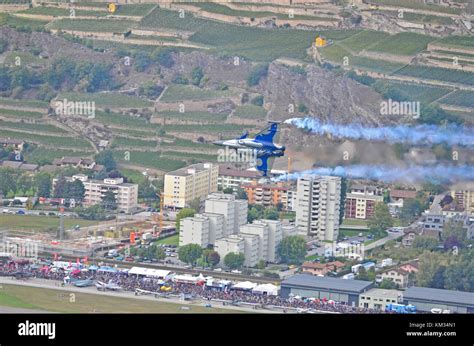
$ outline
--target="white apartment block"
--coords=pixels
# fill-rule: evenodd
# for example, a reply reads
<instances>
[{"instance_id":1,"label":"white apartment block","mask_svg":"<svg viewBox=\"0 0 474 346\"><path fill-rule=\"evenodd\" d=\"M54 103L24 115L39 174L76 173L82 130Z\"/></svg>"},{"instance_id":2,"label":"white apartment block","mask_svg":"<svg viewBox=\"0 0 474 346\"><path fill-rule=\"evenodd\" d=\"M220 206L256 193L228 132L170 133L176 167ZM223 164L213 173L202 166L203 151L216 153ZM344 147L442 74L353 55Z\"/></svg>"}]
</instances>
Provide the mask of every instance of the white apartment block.
<instances>
[{"instance_id":1,"label":"white apartment block","mask_svg":"<svg viewBox=\"0 0 474 346\"><path fill-rule=\"evenodd\" d=\"M213 245L217 239L224 237L224 228L225 220L224 215L213 213L203 213L202 215L208 218L209 220L209 233L208 244L209 244Z\"/></svg>"},{"instance_id":2,"label":"white apartment block","mask_svg":"<svg viewBox=\"0 0 474 346\"><path fill-rule=\"evenodd\" d=\"M123 183L123 178L107 178L102 181L89 179L86 175L80 174L65 178L68 181L80 180L83 184L85 189L85 196L83 202L83 206L90 206L98 204L102 204L102 200L107 191L111 191L114 193L119 211L123 211L127 213L138 207L138 184ZM53 179L53 188L56 183L58 179Z\"/></svg>"},{"instance_id":3,"label":"white apartment block","mask_svg":"<svg viewBox=\"0 0 474 346\"><path fill-rule=\"evenodd\" d=\"M281 226L282 232L282 238L288 237L290 236L294 236L298 235L297 229L295 225L289 224L282 224L282 228Z\"/></svg>"},{"instance_id":4,"label":"white apartment block","mask_svg":"<svg viewBox=\"0 0 474 346\"><path fill-rule=\"evenodd\" d=\"M205 213L212 213L224 215L224 230L223 235L224 237L238 232L240 226L247 222L248 202L245 200L237 200L233 194L214 193L209 195L205 202Z\"/></svg>"},{"instance_id":5,"label":"white apartment block","mask_svg":"<svg viewBox=\"0 0 474 346\"><path fill-rule=\"evenodd\" d=\"M210 163L199 163L167 173L164 179L164 205L168 207L183 208L189 205L189 203L197 198L202 199L210 193L217 191L217 182L219 169L217 165Z\"/></svg>"},{"instance_id":6,"label":"white apartment block","mask_svg":"<svg viewBox=\"0 0 474 346\"><path fill-rule=\"evenodd\" d=\"M214 245L214 249L219 255L222 263L224 263L224 257L229 253L234 253L236 254L241 253L245 254L245 242L243 238L239 236L235 235L231 235L227 237L216 240Z\"/></svg>"},{"instance_id":7,"label":"white apartment block","mask_svg":"<svg viewBox=\"0 0 474 346\"><path fill-rule=\"evenodd\" d=\"M283 237L281 222L276 220L257 220L252 223L241 226L239 235L242 236L249 234L257 235L259 238L258 260L262 260L273 263L277 262L277 248Z\"/></svg>"},{"instance_id":8,"label":"white apartment block","mask_svg":"<svg viewBox=\"0 0 474 346\"><path fill-rule=\"evenodd\" d=\"M244 241L244 253L245 259L244 266L248 267L252 267L256 266L261 258L259 256L259 252L260 238L257 234L252 234L240 233L239 235Z\"/></svg>"},{"instance_id":9,"label":"white apartment block","mask_svg":"<svg viewBox=\"0 0 474 346\"><path fill-rule=\"evenodd\" d=\"M209 239L210 221L208 217L198 214L197 213L194 217L190 217L182 219L180 221L179 246L183 246L189 244L197 244L204 248L209 244Z\"/></svg>"},{"instance_id":10,"label":"white apartment block","mask_svg":"<svg viewBox=\"0 0 474 346\"><path fill-rule=\"evenodd\" d=\"M341 181L341 177L325 176L306 176L298 179L297 186L296 217L296 224L299 232L317 237L321 241L327 240L330 241L335 241L338 235L339 227Z\"/></svg>"},{"instance_id":11,"label":"white apartment block","mask_svg":"<svg viewBox=\"0 0 474 346\"><path fill-rule=\"evenodd\" d=\"M267 224L269 228L268 237L268 244L267 261L273 263L277 262L277 248L281 241L283 237L282 225L281 221L275 220L267 220L265 219L260 221Z\"/></svg>"}]
</instances>

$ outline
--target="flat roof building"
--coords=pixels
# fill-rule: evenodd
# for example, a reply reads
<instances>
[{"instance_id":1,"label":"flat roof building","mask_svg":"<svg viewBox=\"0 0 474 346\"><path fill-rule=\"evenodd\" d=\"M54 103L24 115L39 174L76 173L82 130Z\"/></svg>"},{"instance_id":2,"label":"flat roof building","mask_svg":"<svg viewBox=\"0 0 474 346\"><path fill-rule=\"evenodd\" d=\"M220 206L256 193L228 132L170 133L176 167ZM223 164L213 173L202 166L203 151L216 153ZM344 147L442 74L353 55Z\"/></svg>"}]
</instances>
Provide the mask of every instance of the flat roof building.
<instances>
[{"instance_id":1,"label":"flat roof building","mask_svg":"<svg viewBox=\"0 0 474 346\"><path fill-rule=\"evenodd\" d=\"M474 313L474 293L460 291L419 287L413 286L404 291L403 296L403 300L405 304L410 304L415 305L418 311L430 312L433 308L445 310L448 310L453 313Z\"/></svg>"},{"instance_id":2,"label":"flat roof building","mask_svg":"<svg viewBox=\"0 0 474 346\"><path fill-rule=\"evenodd\" d=\"M362 308L372 309L382 311L384 311L387 304L397 304L402 302L402 292L397 290L391 289L387 289L373 288L361 294L359 298L359 307Z\"/></svg>"},{"instance_id":3,"label":"flat roof building","mask_svg":"<svg viewBox=\"0 0 474 346\"><path fill-rule=\"evenodd\" d=\"M359 295L369 290L374 284L373 282L358 280L345 280L340 278L322 277L315 276L308 274L296 274L283 281L281 284L281 289L280 294L282 298L286 299L290 297L290 295L308 298L314 298L321 299L325 298L353 306L359 306Z\"/></svg>"}]
</instances>

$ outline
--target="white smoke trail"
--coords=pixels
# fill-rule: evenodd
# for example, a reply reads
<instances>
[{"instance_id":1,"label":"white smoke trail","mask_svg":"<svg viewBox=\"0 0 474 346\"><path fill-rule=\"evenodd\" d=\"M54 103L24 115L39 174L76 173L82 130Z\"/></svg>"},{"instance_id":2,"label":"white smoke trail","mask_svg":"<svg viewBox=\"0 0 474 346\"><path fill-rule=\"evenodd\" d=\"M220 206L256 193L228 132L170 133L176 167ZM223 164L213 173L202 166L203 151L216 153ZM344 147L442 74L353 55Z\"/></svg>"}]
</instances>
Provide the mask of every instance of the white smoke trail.
<instances>
[{"instance_id":1,"label":"white smoke trail","mask_svg":"<svg viewBox=\"0 0 474 346\"><path fill-rule=\"evenodd\" d=\"M418 166L400 167L384 165L350 165L348 166L324 167L281 175L272 179L274 181L296 180L301 177L309 175L325 175L345 177L355 179L361 179L374 180L388 182L401 182L412 183L429 181L435 183L453 183L459 181L474 181L474 166L467 165L451 166L447 165L427 166Z\"/></svg>"},{"instance_id":2,"label":"white smoke trail","mask_svg":"<svg viewBox=\"0 0 474 346\"><path fill-rule=\"evenodd\" d=\"M367 127L355 124L341 125L328 123L322 124L318 119L308 117L304 118L292 118L285 121L285 123L293 125L299 128L307 130L315 134L321 135L328 134L337 138L343 138L359 140L386 141L393 143L420 144L433 144L446 143L450 145L474 146L474 129L456 125L442 127L435 125L422 125L410 126L404 125L376 127Z\"/></svg>"}]
</instances>

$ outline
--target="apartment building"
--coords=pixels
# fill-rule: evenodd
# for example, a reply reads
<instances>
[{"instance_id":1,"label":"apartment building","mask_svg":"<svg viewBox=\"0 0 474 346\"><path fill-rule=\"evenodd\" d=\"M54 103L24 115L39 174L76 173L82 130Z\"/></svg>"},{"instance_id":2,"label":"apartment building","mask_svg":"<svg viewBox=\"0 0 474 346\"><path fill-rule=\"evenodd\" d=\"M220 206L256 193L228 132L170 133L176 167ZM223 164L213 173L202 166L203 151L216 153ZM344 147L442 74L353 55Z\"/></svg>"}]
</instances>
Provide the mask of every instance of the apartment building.
<instances>
[{"instance_id":1,"label":"apartment building","mask_svg":"<svg viewBox=\"0 0 474 346\"><path fill-rule=\"evenodd\" d=\"M205 202L205 213L212 213L224 215L224 229L223 236L225 237L231 234L236 234L239 230L240 226L247 222L248 202L245 200L236 199L235 195L219 193L214 193L209 195Z\"/></svg>"},{"instance_id":2,"label":"apartment building","mask_svg":"<svg viewBox=\"0 0 474 346\"><path fill-rule=\"evenodd\" d=\"M244 253L245 259L244 266L249 267L253 267L257 265L261 258L259 256L259 252L260 240L259 236L255 234L240 233L237 235L244 240Z\"/></svg>"},{"instance_id":3,"label":"apartment building","mask_svg":"<svg viewBox=\"0 0 474 346\"><path fill-rule=\"evenodd\" d=\"M474 214L474 184L470 183L466 183L460 184L455 185L451 191L451 195L461 209L469 213Z\"/></svg>"},{"instance_id":4,"label":"apartment building","mask_svg":"<svg viewBox=\"0 0 474 346\"><path fill-rule=\"evenodd\" d=\"M234 253L236 254L241 253L245 254L245 240L241 237L237 235L230 235L230 236L215 240L214 249L219 255L222 263L223 263L225 256L229 253Z\"/></svg>"},{"instance_id":5,"label":"apartment building","mask_svg":"<svg viewBox=\"0 0 474 346\"><path fill-rule=\"evenodd\" d=\"M180 220L179 246L183 246L189 244L197 244L203 248L207 247L209 243L210 222L209 217L204 216L197 213L194 217L190 217Z\"/></svg>"},{"instance_id":6,"label":"apartment building","mask_svg":"<svg viewBox=\"0 0 474 346\"><path fill-rule=\"evenodd\" d=\"M241 185L247 195L249 205L250 204L255 204L262 205L265 207L277 207L280 203L283 209L287 210L288 206L288 196L287 194L288 188L281 183L271 185L267 185L252 183L253 184Z\"/></svg>"},{"instance_id":7,"label":"apartment building","mask_svg":"<svg viewBox=\"0 0 474 346\"><path fill-rule=\"evenodd\" d=\"M83 206L90 206L98 204L102 204L102 200L105 194L109 191L111 191L115 194L118 210L126 212L130 212L138 206L138 184L123 183L123 178L109 178L102 180L93 180L82 174L78 174L71 177L66 178L67 181L72 181L79 180L83 183L85 190L85 196L83 202ZM53 179L53 188L56 183L58 179Z\"/></svg>"},{"instance_id":8,"label":"apartment building","mask_svg":"<svg viewBox=\"0 0 474 346\"><path fill-rule=\"evenodd\" d=\"M375 208L375 204L383 202L382 192L374 187L358 185L354 185L349 191L346 195L345 206L345 218L358 219L366 220L372 218L374 214Z\"/></svg>"},{"instance_id":9,"label":"apartment building","mask_svg":"<svg viewBox=\"0 0 474 346\"><path fill-rule=\"evenodd\" d=\"M232 188L236 192L239 187L243 185L248 185L252 183L256 183L260 177L259 173L255 171L244 170L232 168L227 166L219 166L218 173L218 189L223 190L228 188Z\"/></svg>"},{"instance_id":10,"label":"apartment building","mask_svg":"<svg viewBox=\"0 0 474 346\"><path fill-rule=\"evenodd\" d=\"M327 240L334 241L337 239L339 228L340 198L341 192L341 178L330 176L305 176L298 179L297 185L296 218L296 224L299 232L314 236L321 241Z\"/></svg>"},{"instance_id":11,"label":"apartment building","mask_svg":"<svg viewBox=\"0 0 474 346\"><path fill-rule=\"evenodd\" d=\"M245 234L253 234L259 237L258 259L273 263L277 262L277 248L283 237L282 226L281 222L276 220L256 220L251 224L247 224L240 227L239 235L243 236Z\"/></svg>"},{"instance_id":12,"label":"apartment building","mask_svg":"<svg viewBox=\"0 0 474 346\"><path fill-rule=\"evenodd\" d=\"M198 163L165 174L164 183L164 205L168 207L183 208L189 205L190 202L196 199L203 199L210 193L217 191L218 167L217 165L210 163Z\"/></svg>"}]
</instances>

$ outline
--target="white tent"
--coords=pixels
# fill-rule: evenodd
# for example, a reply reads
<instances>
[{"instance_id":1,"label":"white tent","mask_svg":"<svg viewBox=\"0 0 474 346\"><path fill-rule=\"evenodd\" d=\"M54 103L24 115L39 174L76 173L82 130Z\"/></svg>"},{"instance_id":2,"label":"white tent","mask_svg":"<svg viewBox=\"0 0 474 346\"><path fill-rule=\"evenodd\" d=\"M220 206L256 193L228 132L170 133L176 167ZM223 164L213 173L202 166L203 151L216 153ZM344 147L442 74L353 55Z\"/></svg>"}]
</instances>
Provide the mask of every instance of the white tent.
<instances>
[{"instance_id":1,"label":"white tent","mask_svg":"<svg viewBox=\"0 0 474 346\"><path fill-rule=\"evenodd\" d=\"M143 275L147 277L161 278L163 279L167 278L170 273L170 271L147 268L137 267L132 267L128 272L129 275Z\"/></svg>"},{"instance_id":2,"label":"white tent","mask_svg":"<svg viewBox=\"0 0 474 346\"><path fill-rule=\"evenodd\" d=\"M252 292L254 293L261 294L273 295L274 296L278 295L279 288L278 287L274 285L269 283L270 284L262 284L257 286L253 288Z\"/></svg>"},{"instance_id":3,"label":"white tent","mask_svg":"<svg viewBox=\"0 0 474 346\"><path fill-rule=\"evenodd\" d=\"M191 283L195 284L199 282L199 281L203 281L200 277L187 275L175 275L172 280L175 282L187 283Z\"/></svg>"},{"instance_id":4,"label":"white tent","mask_svg":"<svg viewBox=\"0 0 474 346\"><path fill-rule=\"evenodd\" d=\"M247 290L251 290L257 286L258 286L258 284L248 281L244 281L246 282L240 282L232 286L234 287L231 288L236 289Z\"/></svg>"}]
</instances>

